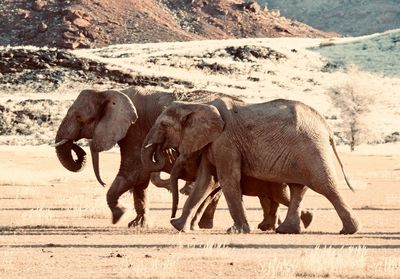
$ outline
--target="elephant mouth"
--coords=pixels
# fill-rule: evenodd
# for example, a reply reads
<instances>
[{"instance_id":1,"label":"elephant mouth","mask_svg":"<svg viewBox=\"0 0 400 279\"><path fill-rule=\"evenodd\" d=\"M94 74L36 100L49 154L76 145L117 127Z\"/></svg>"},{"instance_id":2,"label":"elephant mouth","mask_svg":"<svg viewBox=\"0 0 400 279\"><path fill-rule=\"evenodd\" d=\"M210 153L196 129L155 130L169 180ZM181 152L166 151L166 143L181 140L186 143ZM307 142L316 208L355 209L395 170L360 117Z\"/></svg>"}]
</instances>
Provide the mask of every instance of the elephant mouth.
<instances>
[{"instance_id":1,"label":"elephant mouth","mask_svg":"<svg viewBox=\"0 0 400 279\"><path fill-rule=\"evenodd\" d=\"M142 149L142 161L144 165L148 169L153 172L161 171L164 167L166 160L165 155L164 157L164 152L160 144L154 143L147 143Z\"/></svg>"},{"instance_id":2,"label":"elephant mouth","mask_svg":"<svg viewBox=\"0 0 400 279\"><path fill-rule=\"evenodd\" d=\"M72 140L64 139L57 141L54 145L59 160L65 168L73 172L81 171L84 167L86 162L86 152L78 145Z\"/></svg>"}]
</instances>

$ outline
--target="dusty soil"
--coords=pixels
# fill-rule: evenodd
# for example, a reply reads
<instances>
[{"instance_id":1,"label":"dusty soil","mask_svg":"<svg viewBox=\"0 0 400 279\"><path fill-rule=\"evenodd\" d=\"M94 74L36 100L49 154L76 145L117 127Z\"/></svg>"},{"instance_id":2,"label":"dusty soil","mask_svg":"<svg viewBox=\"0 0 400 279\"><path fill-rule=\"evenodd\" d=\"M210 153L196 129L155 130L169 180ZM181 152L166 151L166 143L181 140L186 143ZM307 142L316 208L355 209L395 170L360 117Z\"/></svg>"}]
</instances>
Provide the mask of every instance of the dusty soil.
<instances>
[{"instance_id":1,"label":"dusty soil","mask_svg":"<svg viewBox=\"0 0 400 279\"><path fill-rule=\"evenodd\" d=\"M352 194L342 182L340 191L359 217L363 227L357 235L345 236L337 234L341 227L340 221L328 201L319 195L309 191L304 202L304 207L314 210L315 219L311 226L300 235L278 235L272 232L264 233L254 229L250 235L227 235L224 230L232 223L225 202L221 203L216 214L215 227L211 230L206 230L181 234L175 232L169 224L170 204L171 197L167 192L150 185L150 203L152 223L149 228L137 230L127 228L127 223L134 217L131 194L125 194L120 202L129 209L120 222L114 226L110 224L110 217L105 200L106 190L96 183L92 170L89 166L82 173L69 173L59 164L51 147L21 147L1 146L0 151L0 256L0 278L20 278L28 275L32 278L141 278L145 277L154 278L269 278L309 277L396 278L400 267L400 155L362 155L342 153L342 158L357 192ZM103 177L110 184L119 165L118 149L101 154ZM250 225L256 227L263 214L255 198L245 197ZM280 208L281 216L286 215L286 209Z\"/></svg>"},{"instance_id":2,"label":"dusty soil","mask_svg":"<svg viewBox=\"0 0 400 279\"><path fill-rule=\"evenodd\" d=\"M253 37L329 37L335 34L320 31L302 23L282 17L267 10L262 10L257 3L247 4L240 0L195 0L164 0L160 1L152 0L121 0L117 1L95 0L72 0L66 1L44 0L19 1L11 0L3 0L0 7L0 32L1 36L0 45L24 45L47 46L66 48L78 48L99 47L111 44L180 41L208 39L219 39Z\"/></svg>"}]
</instances>

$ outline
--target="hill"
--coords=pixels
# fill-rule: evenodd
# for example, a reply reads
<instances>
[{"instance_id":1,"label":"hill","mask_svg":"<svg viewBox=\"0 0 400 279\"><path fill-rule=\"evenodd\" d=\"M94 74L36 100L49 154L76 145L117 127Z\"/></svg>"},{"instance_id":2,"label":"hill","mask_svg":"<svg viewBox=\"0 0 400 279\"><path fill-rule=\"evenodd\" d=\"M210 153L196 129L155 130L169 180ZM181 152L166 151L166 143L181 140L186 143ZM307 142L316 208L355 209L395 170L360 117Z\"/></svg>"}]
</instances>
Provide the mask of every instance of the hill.
<instances>
[{"instance_id":1,"label":"hill","mask_svg":"<svg viewBox=\"0 0 400 279\"><path fill-rule=\"evenodd\" d=\"M382 62L394 60L392 51L383 52L375 46L381 45L396 47L392 42L397 38L398 33L354 39L344 38L335 39L333 46L323 47L320 39L298 38L267 38L136 44L113 45L104 48L92 49L65 50L31 47L0 47L0 145L51 144L56 130L68 107L76 97L80 90L90 88L102 89L113 88L125 88L131 85L184 94L190 90L202 89L220 92L240 97L249 102L260 102L280 98L299 100L317 109L329 122L339 143L349 143L346 139L346 128L341 107L332 101L331 91L347 86L355 89L364 97L375 96L375 101L367 106L371 109L363 120L371 132L365 135L365 143L380 143L400 141L399 116L400 99L397 93L400 87L400 69L395 62L390 68L390 76L359 71L349 74L345 68L348 62L358 64L361 69L382 73L385 63L378 63L373 67L362 64L367 58L360 58L357 49L364 45L368 50L363 53L364 57L378 57ZM346 49L355 49L350 53Z\"/></svg>"},{"instance_id":2,"label":"hill","mask_svg":"<svg viewBox=\"0 0 400 279\"><path fill-rule=\"evenodd\" d=\"M102 47L110 44L200 40L205 39L220 39L254 37L328 37L335 34L320 31L297 21L287 19L269 11L263 11L257 3L246 4L241 0L121 0L117 1L97 0L70 0L66 1L48 0L35 0L31 1L17 0L3 0L0 7L0 45L23 45L46 46L66 48L85 48Z\"/></svg>"},{"instance_id":3,"label":"hill","mask_svg":"<svg viewBox=\"0 0 400 279\"><path fill-rule=\"evenodd\" d=\"M330 71L345 67L351 64L355 64L361 69L369 72L382 73L388 76L400 76L400 56L397 54L400 53L400 29L399 29L377 34L367 36L352 38L346 38L337 41L341 43L334 43L335 41L330 39L331 44L313 49L315 49L330 61L325 70Z\"/></svg>"},{"instance_id":4,"label":"hill","mask_svg":"<svg viewBox=\"0 0 400 279\"><path fill-rule=\"evenodd\" d=\"M345 35L357 36L383 32L388 30L400 28L400 6L398 0L381 0L377 1L363 0L354 0L350 1L336 0L256 0L263 6L267 5L269 9L279 9L281 15L298 20L321 30L336 32Z\"/></svg>"}]
</instances>

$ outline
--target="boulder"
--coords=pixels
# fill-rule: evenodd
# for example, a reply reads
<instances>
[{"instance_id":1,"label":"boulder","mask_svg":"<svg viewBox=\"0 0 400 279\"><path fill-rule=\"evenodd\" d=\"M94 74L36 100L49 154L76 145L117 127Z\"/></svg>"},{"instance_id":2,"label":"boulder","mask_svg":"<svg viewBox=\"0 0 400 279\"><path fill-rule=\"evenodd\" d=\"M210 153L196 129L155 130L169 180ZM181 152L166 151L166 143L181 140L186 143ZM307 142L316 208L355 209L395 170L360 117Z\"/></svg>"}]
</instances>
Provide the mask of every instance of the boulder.
<instances>
[{"instance_id":1,"label":"boulder","mask_svg":"<svg viewBox=\"0 0 400 279\"><path fill-rule=\"evenodd\" d=\"M35 0L32 5L32 9L35 11L39 12L42 11L43 8L47 5L46 1L36 0Z\"/></svg>"}]
</instances>

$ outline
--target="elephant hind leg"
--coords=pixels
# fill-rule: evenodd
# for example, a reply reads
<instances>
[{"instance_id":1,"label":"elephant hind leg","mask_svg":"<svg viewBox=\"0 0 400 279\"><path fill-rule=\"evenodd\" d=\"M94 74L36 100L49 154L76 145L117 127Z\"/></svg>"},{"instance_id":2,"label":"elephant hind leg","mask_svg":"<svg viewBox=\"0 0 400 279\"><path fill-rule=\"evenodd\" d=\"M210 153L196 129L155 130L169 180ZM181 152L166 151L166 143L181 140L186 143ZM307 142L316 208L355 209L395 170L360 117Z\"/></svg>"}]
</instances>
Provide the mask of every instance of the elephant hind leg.
<instances>
[{"instance_id":1,"label":"elephant hind leg","mask_svg":"<svg viewBox=\"0 0 400 279\"><path fill-rule=\"evenodd\" d=\"M288 188L285 184L278 184L273 187L271 187L272 195L272 200L287 207L289 207L290 201L290 197L289 193ZM304 228L307 228L311 223L313 219L314 215L313 213L307 210L302 210L300 214L300 219L304 226ZM307 188L304 189L300 191L304 191L304 193L300 192L299 195L304 195L305 192ZM280 225L279 221L278 224Z\"/></svg>"},{"instance_id":2,"label":"elephant hind leg","mask_svg":"<svg viewBox=\"0 0 400 279\"><path fill-rule=\"evenodd\" d=\"M263 218L262 222L258 224L258 228L262 231L273 230L275 230L275 225L276 227L278 217L277 216L277 212L279 205L280 204L272 200L268 197L263 197L259 196L260 203L262 207L263 211Z\"/></svg>"},{"instance_id":3,"label":"elephant hind leg","mask_svg":"<svg viewBox=\"0 0 400 279\"><path fill-rule=\"evenodd\" d=\"M343 226L342 231L341 229L340 234L353 234L358 231L360 226L352 211L352 209L348 206L340 195L337 189L337 183L335 179L331 178L323 183L313 184L309 186L310 188L326 197L330 201L334 207L340 218L342 222Z\"/></svg>"},{"instance_id":4,"label":"elephant hind leg","mask_svg":"<svg viewBox=\"0 0 400 279\"><path fill-rule=\"evenodd\" d=\"M300 205L304 195L307 188L303 185L299 184L289 184L290 194L291 198L290 199L287 215L284 221L276 230L277 233L290 234L297 234L301 232L300 219Z\"/></svg>"}]
</instances>

